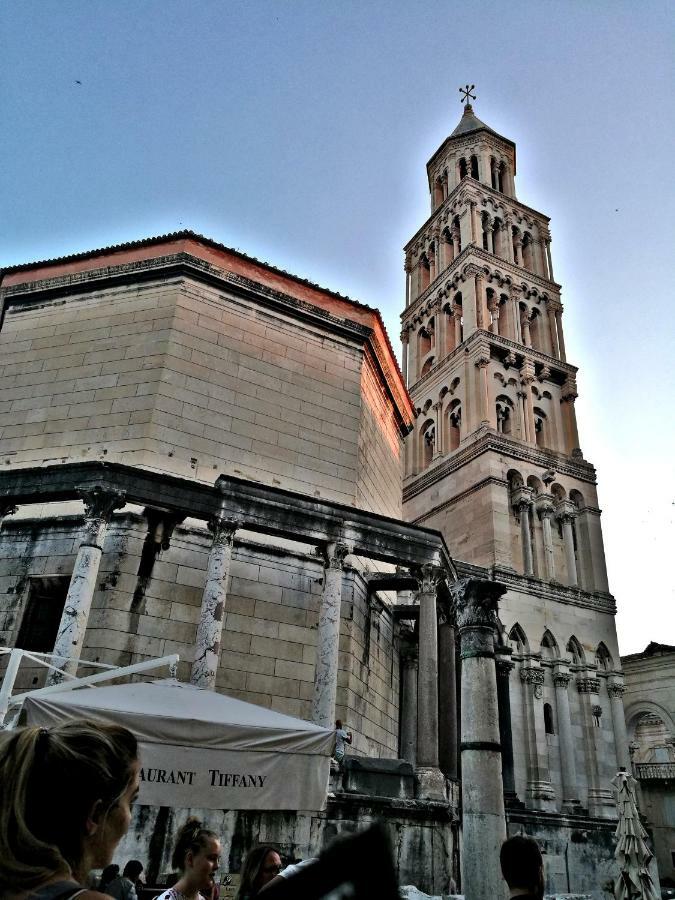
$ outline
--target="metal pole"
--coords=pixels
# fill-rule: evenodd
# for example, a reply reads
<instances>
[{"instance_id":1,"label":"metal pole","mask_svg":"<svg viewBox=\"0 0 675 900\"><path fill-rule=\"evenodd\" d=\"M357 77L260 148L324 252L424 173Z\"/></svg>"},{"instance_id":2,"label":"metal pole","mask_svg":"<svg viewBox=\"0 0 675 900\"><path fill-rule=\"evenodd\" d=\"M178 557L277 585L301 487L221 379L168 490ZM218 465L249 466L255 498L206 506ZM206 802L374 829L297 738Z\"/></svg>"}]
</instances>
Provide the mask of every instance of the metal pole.
<instances>
[{"instance_id":1,"label":"metal pole","mask_svg":"<svg viewBox=\"0 0 675 900\"><path fill-rule=\"evenodd\" d=\"M3 723L9 708L12 693L24 651L14 647L10 652L8 665L0 687L0 727Z\"/></svg>"}]
</instances>

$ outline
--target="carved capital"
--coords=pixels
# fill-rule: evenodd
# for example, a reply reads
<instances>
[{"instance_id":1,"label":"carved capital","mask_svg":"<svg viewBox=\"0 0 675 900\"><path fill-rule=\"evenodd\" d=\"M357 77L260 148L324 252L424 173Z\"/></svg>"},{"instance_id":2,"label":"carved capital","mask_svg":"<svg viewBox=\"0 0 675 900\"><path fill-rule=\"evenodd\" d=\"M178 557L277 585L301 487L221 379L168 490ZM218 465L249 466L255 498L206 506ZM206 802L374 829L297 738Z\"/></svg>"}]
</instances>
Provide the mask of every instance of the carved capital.
<instances>
[{"instance_id":1,"label":"carved capital","mask_svg":"<svg viewBox=\"0 0 675 900\"><path fill-rule=\"evenodd\" d=\"M418 593L431 593L435 594L439 583L444 579L446 574L444 569L439 566L431 564L425 564L419 570L417 575L418 583Z\"/></svg>"},{"instance_id":2,"label":"carved capital","mask_svg":"<svg viewBox=\"0 0 675 900\"><path fill-rule=\"evenodd\" d=\"M518 486L511 491L511 506L519 512L528 507L532 504L532 489L525 486Z\"/></svg>"},{"instance_id":3,"label":"carved capital","mask_svg":"<svg viewBox=\"0 0 675 900\"><path fill-rule=\"evenodd\" d=\"M576 380L574 376L568 376L561 390L561 398L564 400L574 401L578 396Z\"/></svg>"},{"instance_id":4,"label":"carved capital","mask_svg":"<svg viewBox=\"0 0 675 900\"><path fill-rule=\"evenodd\" d=\"M556 518L563 522L571 522L576 516L578 511L576 506L570 500L559 500L555 506L555 512Z\"/></svg>"},{"instance_id":5,"label":"carved capital","mask_svg":"<svg viewBox=\"0 0 675 900\"><path fill-rule=\"evenodd\" d=\"M115 510L124 507L126 500L125 492L111 491L97 485L90 489L86 488L78 491L85 507L85 528L92 543L96 543L99 539L103 527L107 525Z\"/></svg>"},{"instance_id":6,"label":"carved capital","mask_svg":"<svg viewBox=\"0 0 675 900\"><path fill-rule=\"evenodd\" d=\"M555 687L561 687L567 689L572 677L571 673L563 671L554 671L552 676L553 682Z\"/></svg>"},{"instance_id":7,"label":"carved capital","mask_svg":"<svg viewBox=\"0 0 675 900\"><path fill-rule=\"evenodd\" d=\"M552 496L545 494L539 494L534 501L535 508L540 518L543 519L552 517L554 513L554 506Z\"/></svg>"},{"instance_id":8,"label":"carved capital","mask_svg":"<svg viewBox=\"0 0 675 900\"><path fill-rule=\"evenodd\" d=\"M522 384L528 385L532 383L536 378L534 365L530 361L525 361L522 366L520 374Z\"/></svg>"},{"instance_id":9,"label":"carved capital","mask_svg":"<svg viewBox=\"0 0 675 900\"><path fill-rule=\"evenodd\" d=\"M351 547L344 541L337 541L328 544L325 548L324 552L325 556L325 567L332 569L342 569L346 558L351 551Z\"/></svg>"},{"instance_id":10,"label":"carved capital","mask_svg":"<svg viewBox=\"0 0 675 900\"><path fill-rule=\"evenodd\" d=\"M625 692L625 684L618 682L615 682L608 684L607 689L608 695L613 699L622 698Z\"/></svg>"},{"instance_id":11,"label":"carved capital","mask_svg":"<svg viewBox=\"0 0 675 900\"><path fill-rule=\"evenodd\" d=\"M236 530L241 527L242 524L240 520L235 519L216 514L207 521L207 526L213 537L212 545L216 546L232 546Z\"/></svg>"},{"instance_id":12,"label":"carved capital","mask_svg":"<svg viewBox=\"0 0 675 900\"><path fill-rule=\"evenodd\" d=\"M581 694L589 693L590 694L599 694L600 684L599 679L591 677L582 677L577 679L577 683L576 681L578 692Z\"/></svg>"},{"instance_id":13,"label":"carved capital","mask_svg":"<svg viewBox=\"0 0 675 900\"><path fill-rule=\"evenodd\" d=\"M497 677L509 678L512 670L514 669L515 665L508 656L502 655L498 649L495 658Z\"/></svg>"},{"instance_id":14,"label":"carved capital","mask_svg":"<svg viewBox=\"0 0 675 900\"><path fill-rule=\"evenodd\" d=\"M490 355L480 355L475 361L475 366L482 369L488 367L490 362Z\"/></svg>"},{"instance_id":15,"label":"carved capital","mask_svg":"<svg viewBox=\"0 0 675 900\"><path fill-rule=\"evenodd\" d=\"M148 534L151 535L158 549L168 550L173 532L176 526L184 520L185 516L162 510L157 510L146 506L144 512L148 525Z\"/></svg>"},{"instance_id":16,"label":"carved capital","mask_svg":"<svg viewBox=\"0 0 675 900\"><path fill-rule=\"evenodd\" d=\"M484 276L484 271L480 268L474 264L469 264L463 269L463 274L468 277L477 277Z\"/></svg>"},{"instance_id":17,"label":"carved capital","mask_svg":"<svg viewBox=\"0 0 675 900\"><path fill-rule=\"evenodd\" d=\"M498 600L508 590L505 586L497 582L473 578L464 578L449 586L449 590L459 629L471 627L496 627Z\"/></svg>"}]
</instances>

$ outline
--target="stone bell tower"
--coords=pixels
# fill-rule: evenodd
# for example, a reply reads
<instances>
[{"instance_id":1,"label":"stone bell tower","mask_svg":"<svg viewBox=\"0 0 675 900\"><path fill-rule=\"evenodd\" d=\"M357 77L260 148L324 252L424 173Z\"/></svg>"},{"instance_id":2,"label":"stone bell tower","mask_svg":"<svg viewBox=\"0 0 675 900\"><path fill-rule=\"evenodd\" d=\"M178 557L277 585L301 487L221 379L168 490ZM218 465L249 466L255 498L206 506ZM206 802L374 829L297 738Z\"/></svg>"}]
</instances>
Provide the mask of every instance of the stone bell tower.
<instances>
[{"instance_id":1,"label":"stone bell tower","mask_svg":"<svg viewBox=\"0 0 675 900\"><path fill-rule=\"evenodd\" d=\"M502 737L505 794L534 811L613 816L608 781L618 765L628 764L620 717L622 680L614 620L615 604L608 590L594 467L582 455L576 421L576 367L566 360L560 285L554 280L548 217L516 198L516 144L491 129L474 114L468 89L462 119L427 163L431 215L405 247L406 307L402 315L403 368L417 417L407 440L403 512L406 520L442 531L454 559L462 561L466 570L484 567L509 589L500 604L504 665L499 667L502 703L509 703L510 720ZM503 743L512 742L514 764Z\"/></svg>"}]
</instances>

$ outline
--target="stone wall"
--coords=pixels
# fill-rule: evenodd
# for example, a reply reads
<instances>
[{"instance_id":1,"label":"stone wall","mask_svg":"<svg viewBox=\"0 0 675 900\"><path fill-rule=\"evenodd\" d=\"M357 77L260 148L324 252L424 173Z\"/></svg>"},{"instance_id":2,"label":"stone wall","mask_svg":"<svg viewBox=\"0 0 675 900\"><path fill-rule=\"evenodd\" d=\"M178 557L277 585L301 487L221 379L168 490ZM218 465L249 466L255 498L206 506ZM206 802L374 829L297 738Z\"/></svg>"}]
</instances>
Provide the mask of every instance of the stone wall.
<instances>
[{"instance_id":1,"label":"stone wall","mask_svg":"<svg viewBox=\"0 0 675 900\"><path fill-rule=\"evenodd\" d=\"M189 278L105 289L39 303L10 305L0 335L0 458L12 465L104 458L213 482L219 473L230 474L391 515L400 514L400 442L391 401L385 399L371 364L365 364L362 338L352 340L278 310L272 310Z\"/></svg>"}]
</instances>

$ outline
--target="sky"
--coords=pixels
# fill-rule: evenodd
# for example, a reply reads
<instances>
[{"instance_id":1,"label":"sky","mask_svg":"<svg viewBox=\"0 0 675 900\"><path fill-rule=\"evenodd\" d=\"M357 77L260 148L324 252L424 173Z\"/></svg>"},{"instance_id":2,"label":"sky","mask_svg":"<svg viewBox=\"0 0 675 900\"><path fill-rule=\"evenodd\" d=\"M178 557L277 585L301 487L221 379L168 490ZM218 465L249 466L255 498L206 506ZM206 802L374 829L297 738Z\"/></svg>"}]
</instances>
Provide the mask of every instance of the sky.
<instances>
[{"instance_id":1,"label":"sky","mask_svg":"<svg viewBox=\"0 0 675 900\"><path fill-rule=\"evenodd\" d=\"M618 603L617 627L622 654L641 651L650 640L675 644L675 469L674 461L675 331L671 273L675 243L674 78L675 17L672 3L658 0L498 0L403 2L291 0L5 0L0 6L0 266L42 259L188 228L380 309L397 351L404 286L402 247L430 214L424 165L461 117L459 85L476 83L475 113L492 128L516 142L518 151L517 198L551 217L554 275L561 284L568 360L579 366L577 410L583 455L597 466L611 591Z\"/></svg>"}]
</instances>

